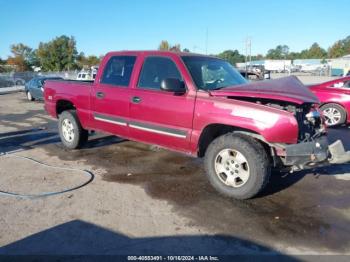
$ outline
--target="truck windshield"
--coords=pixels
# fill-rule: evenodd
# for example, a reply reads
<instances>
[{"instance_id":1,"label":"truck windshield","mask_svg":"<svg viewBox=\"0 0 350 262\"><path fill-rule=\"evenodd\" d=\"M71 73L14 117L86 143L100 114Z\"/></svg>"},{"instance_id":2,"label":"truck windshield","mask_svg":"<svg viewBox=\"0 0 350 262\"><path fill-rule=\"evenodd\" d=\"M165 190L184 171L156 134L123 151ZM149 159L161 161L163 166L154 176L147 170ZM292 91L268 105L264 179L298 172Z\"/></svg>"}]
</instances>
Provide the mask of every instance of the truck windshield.
<instances>
[{"instance_id":1,"label":"truck windshield","mask_svg":"<svg viewBox=\"0 0 350 262\"><path fill-rule=\"evenodd\" d=\"M247 83L247 80L230 64L226 61L219 59L209 57L195 56L182 56L182 59L189 71L198 89L205 90L215 90L223 88L242 84Z\"/></svg>"}]
</instances>

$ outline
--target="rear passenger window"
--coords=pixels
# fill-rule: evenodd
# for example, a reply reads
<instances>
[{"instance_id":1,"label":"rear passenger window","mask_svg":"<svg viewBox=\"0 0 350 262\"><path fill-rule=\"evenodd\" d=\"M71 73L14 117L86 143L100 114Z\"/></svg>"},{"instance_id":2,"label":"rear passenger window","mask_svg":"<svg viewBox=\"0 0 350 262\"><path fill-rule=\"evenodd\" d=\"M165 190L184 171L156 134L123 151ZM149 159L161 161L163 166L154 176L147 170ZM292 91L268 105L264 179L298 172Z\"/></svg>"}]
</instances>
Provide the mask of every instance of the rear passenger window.
<instances>
[{"instance_id":1,"label":"rear passenger window","mask_svg":"<svg viewBox=\"0 0 350 262\"><path fill-rule=\"evenodd\" d=\"M134 56L112 56L106 65L103 74L101 81L101 83L119 86L127 86L129 85L132 72L135 63L136 57Z\"/></svg>"},{"instance_id":2,"label":"rear passenger window","mask_svg":"<svg viewBox=\"0 0 350 262\"><path fill-rule=\"evenodd\" d=\"M170 58L162 57L149 57L145 59L140 76L139 80L138 87L144 88L155 89L160 89L160 85L162 80L168 78L174 78L182 80L181 75L174 62Z\"/></svg>"}]
</instances>

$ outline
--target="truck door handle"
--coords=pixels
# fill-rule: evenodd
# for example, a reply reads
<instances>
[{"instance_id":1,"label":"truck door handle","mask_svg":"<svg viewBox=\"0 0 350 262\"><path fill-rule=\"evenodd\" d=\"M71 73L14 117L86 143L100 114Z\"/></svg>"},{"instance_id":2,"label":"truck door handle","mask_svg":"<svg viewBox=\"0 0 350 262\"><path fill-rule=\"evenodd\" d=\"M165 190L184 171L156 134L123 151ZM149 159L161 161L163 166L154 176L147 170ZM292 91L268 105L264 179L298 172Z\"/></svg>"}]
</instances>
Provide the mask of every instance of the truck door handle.
<instances>
[{"instance_id":1,"label":"truck door handle","mask_svg":"<svg viewBox=\"0 0 350 262\"><path fill-rule=\"evenodd\" d=\"M104 98L105 94L102 92L97 92L96 95L96 97L100 99Z\"/></svg>"},{"instance_id":2,"label":"truck door handle","mask_svg":"<svg viewBox=\"0 0 350 262\"><path fill-rule=\"evenodd\" d=\"M132 97L132 103L133 103L137 104L141 102L141 98L136 96L134 97Z\"/></svg>"}]
</instances>

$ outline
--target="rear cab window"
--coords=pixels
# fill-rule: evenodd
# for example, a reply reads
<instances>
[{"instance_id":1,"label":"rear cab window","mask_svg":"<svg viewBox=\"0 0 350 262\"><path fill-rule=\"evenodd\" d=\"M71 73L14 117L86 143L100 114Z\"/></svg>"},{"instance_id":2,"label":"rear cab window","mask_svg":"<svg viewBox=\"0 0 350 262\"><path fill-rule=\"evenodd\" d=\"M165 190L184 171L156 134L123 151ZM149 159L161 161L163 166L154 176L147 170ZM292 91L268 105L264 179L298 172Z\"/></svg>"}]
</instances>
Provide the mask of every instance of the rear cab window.
<instances>
[{"instance_id":1,"label":"rear cab window","mask_svg":"<svg viewBox=\"0 0 350 262\"><path fill-rule=\"evenodd\" d=\"M160 90L161 81L167 78L174 78L178 79L182 81L182 76L175 63L171 58L158 56L150 56L145 58L139 78L138 85L139 88L158 90Z\"/></svg>"},{"instance_id":2,"label":"rear cab window","mask_svg":"<svg viewBox=\"0 0 350 262\"><path fill-rule=\"evenodd\" d=\"M136 56L112 56L107 63L103 72L103 74L100 83L107 84L114 86L120 86L125 87L129 86L131 76L134 66L136 60Z\"/></svg>"}]
</instances>

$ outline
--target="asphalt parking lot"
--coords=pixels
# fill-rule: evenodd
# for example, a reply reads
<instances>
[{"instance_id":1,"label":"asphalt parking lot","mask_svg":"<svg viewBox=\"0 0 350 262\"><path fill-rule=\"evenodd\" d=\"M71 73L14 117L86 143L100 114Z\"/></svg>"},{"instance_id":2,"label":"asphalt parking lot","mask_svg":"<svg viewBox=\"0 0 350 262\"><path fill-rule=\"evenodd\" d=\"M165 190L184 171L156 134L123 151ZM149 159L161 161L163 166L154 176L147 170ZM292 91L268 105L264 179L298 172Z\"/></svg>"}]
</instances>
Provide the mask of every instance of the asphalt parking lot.
<instances>
[{"instance_id":1,"label":"asphalt parking lot","mask_svg":"<svg viewBox=\"0 0 350 262\"><path fill-rule=\"evenodd\" d=\"M15 154L33 158L46 164L90 170L95 176L94 180L83 188L63 194L44 198L28 199L0 196L0 254L166 254L170 252L178 254L269 254L273 252L292 255L309 254L350 254L350 165L335 166L291 174L275 172L267 189L257 198L246 201L238 201L225 198L217 194L206 181L200 160L139 143L125 141L112 136L92 135L87 146L80 150L68 151L62 147L57 134L56 122L46 115L42 102L27 102L23 93L0 95L0 153L21 150ZM0 190L32 194L60 190L84 182L87 178L77 171L55 171L26 160L1 156L0 161ZM342 127L330 130L330 140L342 139L347 149L350 150L349 128Z\"/></svg>"}]
</instances>

